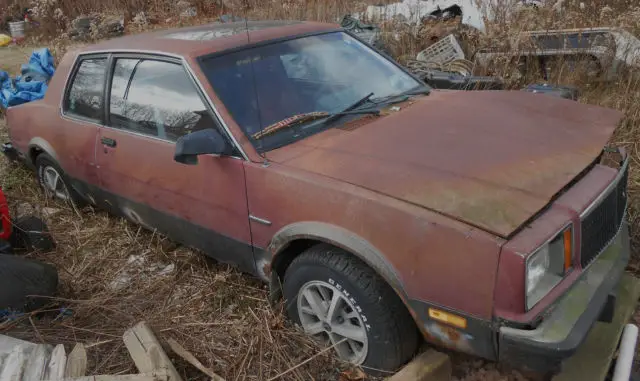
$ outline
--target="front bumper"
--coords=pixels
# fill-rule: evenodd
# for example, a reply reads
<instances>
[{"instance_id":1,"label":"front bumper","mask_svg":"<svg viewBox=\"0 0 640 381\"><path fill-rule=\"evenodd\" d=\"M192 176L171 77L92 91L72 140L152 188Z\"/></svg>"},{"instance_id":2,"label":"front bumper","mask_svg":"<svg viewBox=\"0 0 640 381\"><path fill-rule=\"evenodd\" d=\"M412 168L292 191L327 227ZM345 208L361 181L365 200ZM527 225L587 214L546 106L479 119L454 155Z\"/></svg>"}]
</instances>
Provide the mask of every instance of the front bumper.
<instances>
[{"instance_id":1,"label":"front bumper","mask_svg":"<svg viewBox=\"0 0 640 381\"><path fill-rule=\"evenodd\" d=\"M611 296L620 280L629 259L630 253L628 225L623 223L620 230L612 242L584 272L580 278L563 297L558 300L540 324L533 330L518 329L504 326L500 328L498 354L500 361L515 363L536 372L544 372L556 370L563 360L571 356L584 340L594 323L599 320L606 307L610 309Z\"/></svg>"}]
</instances>

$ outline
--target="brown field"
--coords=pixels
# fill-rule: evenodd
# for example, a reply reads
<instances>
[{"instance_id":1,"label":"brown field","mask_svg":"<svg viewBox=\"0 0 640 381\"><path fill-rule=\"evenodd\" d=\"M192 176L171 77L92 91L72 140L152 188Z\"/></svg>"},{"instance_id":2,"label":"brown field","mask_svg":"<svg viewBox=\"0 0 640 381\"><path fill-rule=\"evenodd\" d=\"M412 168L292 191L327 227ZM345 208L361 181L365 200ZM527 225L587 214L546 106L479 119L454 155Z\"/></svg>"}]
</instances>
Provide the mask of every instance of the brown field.
<instances>
[{"instance_id":1,"label":"brown field","mask_svg":"<svg viewBox=\"0 0 640 381\"><path fill-rule=\"evenodd\" d=\"M31 173L0 158L0 183L10 201L13 214L27 210L43 216L49 224L58 246L53 253L36 253L31 256L57 265L61 281L59 298L52 301L51 311L44 316L26 316L0 325L0 332L37 342L68 344L68 352L76 341L88 345L90 375L135 373L135 368L121 340L124 330L145 319L161 339L172 337L227 380L357 380L357 372L338 362L290 326L279 309L269 306L265 285L224 265L215 264L202 256L123 220L92 210L76 211L43 198ZM0 48L0 69L16 73L20 64L26 62L32 47L48 46L59 59L71 42L62 34L72 19L82 13L99 12L126 16L126 33L186 24L197 24L216 19L232 1L196 0L191 2L198 10L198 17L180 21L173 0L36 0L43 35L33 36L23 48ZM615 25L640 36L640 6L633 0L597 0L580 2L567 0L561 15L549 8L523 11L513 20L499 19L487 25L487 32L484 36L464 29L459 32L466 51L472 52L479 47L506 44L521 31ZM581 92L580 101L616 108L624 112L625 117L612 142L624 146L631 153L630 204L629 218L633 235L633 258L628 271L640 273L640 166L640 80L630 72L621 73L615 81L606 83L588 79L578 70L574 72L558 71L552 82L579 86ZM253 19L274 18L337 21L343 14L363 8L367 1L329 0L238 0L233 3L244 3L236 13ZM454 355L454 373L458 380L527 380L521 373L480 360ZM428 44L425 35L443 33L436 24L417 36L406 33L398 40L387 41L396 59L411 57ZM512 76L515 62L503 62L494 66L493 74L504 76L510 88L519 88L528 83L542 81L533 70L520 79ZM207 380L205 376L175 357L176 368L189 380ZM138 26L128 22L140 11L145 11L154 24ZM0 0L0 10L20 9L20 2ZM4 120L0 119L0 138L7 140ZM383 29L397 31L400 25L387 24Z\"/></svg>"}]
</instances>

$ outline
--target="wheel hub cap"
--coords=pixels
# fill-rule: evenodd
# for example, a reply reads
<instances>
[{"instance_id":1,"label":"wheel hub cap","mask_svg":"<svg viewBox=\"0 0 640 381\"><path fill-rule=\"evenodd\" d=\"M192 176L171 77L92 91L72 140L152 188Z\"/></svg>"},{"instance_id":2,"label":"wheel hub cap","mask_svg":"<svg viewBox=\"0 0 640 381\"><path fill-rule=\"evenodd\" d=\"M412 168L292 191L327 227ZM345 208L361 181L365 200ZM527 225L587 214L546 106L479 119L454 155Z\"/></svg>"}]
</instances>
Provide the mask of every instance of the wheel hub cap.
<instances>
[{"instance_id":1,"label":"wheel hub cap","mask_svg":"<svg viewBox=\"0 0 640 381\"><path fill-rule=\"evenodd\" d=\"M63 200L67 200L69 198L67 190L62 178L55 168L48 166L43 169L42 181L46 191L53 197Z\"/></svg>"},{"instance_id":2,"label":"wheel hub cap","mask_svg":"<svg viewBox=\"0 0 640 381\"><path fill-rule=\"evenodd\" d=\"M321 281L311 281L302 286L298 294L297 303L298 312L301 324L306 333L328 345L332 345L340 358L355 364L361 364L366 359L368 350L368 340L366 328L361 316L352 302L340 291L329 283Z\"/></svg>"}]
</instances>

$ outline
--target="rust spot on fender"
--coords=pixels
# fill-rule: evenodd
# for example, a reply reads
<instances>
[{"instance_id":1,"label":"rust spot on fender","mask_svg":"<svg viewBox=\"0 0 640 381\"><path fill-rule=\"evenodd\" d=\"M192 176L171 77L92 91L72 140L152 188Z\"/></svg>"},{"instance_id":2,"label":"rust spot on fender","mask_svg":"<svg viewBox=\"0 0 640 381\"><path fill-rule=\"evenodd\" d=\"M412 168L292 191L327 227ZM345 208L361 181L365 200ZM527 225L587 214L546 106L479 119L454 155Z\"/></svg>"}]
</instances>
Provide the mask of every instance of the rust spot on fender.
<instances>
[{"instance_id":1,"label":"rust spot on fender","mask_svg":"<svg viewBox=\"0 0 640 381\"><path fill-rule=\"evenodd\" d=\"M474 353L473 344L474 337L467 333L452 327L432 321L425 323L424 327L426 332L425 336L428 341L442 346L451 349L467 353Z\"/></svg>"}]
</instances>

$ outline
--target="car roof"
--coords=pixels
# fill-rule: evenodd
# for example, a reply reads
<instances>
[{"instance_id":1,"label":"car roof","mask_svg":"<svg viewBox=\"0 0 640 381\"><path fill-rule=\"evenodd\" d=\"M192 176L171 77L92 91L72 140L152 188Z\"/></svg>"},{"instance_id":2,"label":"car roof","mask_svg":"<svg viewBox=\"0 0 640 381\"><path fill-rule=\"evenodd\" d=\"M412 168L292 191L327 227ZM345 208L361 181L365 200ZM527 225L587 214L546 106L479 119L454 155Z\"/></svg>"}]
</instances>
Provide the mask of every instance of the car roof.
<instances>
[{"instance_id":1,"label":"car roof","mask_svg":"<svg viewBox=\"0 0 640 381\"><path fill-rule=\"evenodd\" d=\"M340 25L328 23L295 21L250 21L246 22L211 23L192 27L184 27L124 36L115 38L83 47L78 53L106 51L128 51L155 52L188 57L194 57L240 47L254 43L312 33L334 30L338 29Z\"/></svg>"}]
</instances>

